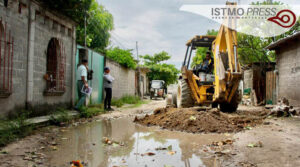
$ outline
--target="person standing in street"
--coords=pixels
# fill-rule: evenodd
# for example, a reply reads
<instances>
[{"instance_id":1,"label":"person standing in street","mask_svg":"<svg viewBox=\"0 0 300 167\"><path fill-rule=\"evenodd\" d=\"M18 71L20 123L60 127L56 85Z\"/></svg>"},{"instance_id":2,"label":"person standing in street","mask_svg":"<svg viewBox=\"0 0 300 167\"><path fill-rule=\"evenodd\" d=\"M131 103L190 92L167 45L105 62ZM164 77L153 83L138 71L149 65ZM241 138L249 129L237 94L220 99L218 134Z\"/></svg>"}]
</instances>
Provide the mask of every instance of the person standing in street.
<instances>
[{"instance_id":1,"label":"person standing in street","mask_svg":"<svg viewBox=\"0 0 300 167\"><path fill-rule=\"evenodd\" d=\"M86 100L86 94L81 92L83 88L83 87L88 88L87 76L88 66L88 61L85 59L83 59L81 65L78 67L77 72L77 88L79 100L77 104L74 109L78 111L80 110L80 109L84 104Z\"/></svg>"},{"instance_id":2,"label":"person standing in street","mask_svg":"<svg viewBox=\"0 0 300 167\"><path fill-rule=\"evenodd\" d=\"M110 71L109 67L105 67L104 70L104 72L103 83L106 95L105 94L104 109L109 111L113 111L113 109L111 107L112 91L112 86L114 79L109 73L110 73Z\"/></svg>"}]
</instances>

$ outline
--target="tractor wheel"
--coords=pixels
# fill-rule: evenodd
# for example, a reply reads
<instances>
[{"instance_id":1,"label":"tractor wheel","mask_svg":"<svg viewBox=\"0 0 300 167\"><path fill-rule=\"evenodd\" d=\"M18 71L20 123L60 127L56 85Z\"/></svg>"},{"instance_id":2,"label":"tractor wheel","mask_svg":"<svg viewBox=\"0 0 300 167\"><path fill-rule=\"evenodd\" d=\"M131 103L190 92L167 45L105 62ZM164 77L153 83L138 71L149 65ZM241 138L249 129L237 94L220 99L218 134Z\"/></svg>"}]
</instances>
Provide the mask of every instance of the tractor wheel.
<instances>
[{"instance_id":1,"label":"tractor wheel","mask_svg":"<svg viewBox=\"0 0 300 167\"><path fill-rule=\"evenodd\" d=\"M194 101L192 97L191 91L188 84L186 80L182 79L180 81L179 79L177 94L177 107L180 108L185 108L192 107L194 105Z\"/></svg>"},{"instance_id":2,"label":"tractor wheel","mask_svg":"<svg viewBox=\"0 0 300 167\"><path fill-rule=\"evenodd\" d=\"M231 113L236 111L238 107L239 102L240 104L241 99L240 95L238 91L236 91L236 92L232 98L231 102L230 103L224 102L225 103L220 103L220 110L223 112Z\"/></svg>"}]
</instances>

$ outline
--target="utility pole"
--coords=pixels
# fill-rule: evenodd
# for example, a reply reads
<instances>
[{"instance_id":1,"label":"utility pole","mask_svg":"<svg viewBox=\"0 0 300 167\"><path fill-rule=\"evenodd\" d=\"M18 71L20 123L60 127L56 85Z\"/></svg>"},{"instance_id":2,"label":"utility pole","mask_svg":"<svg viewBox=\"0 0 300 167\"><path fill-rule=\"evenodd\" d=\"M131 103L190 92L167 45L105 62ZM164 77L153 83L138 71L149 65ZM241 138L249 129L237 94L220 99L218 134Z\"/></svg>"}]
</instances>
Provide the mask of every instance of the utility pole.
<instances>
[{"instance_id":1,"label":"utility pole","mask_svg":"<svg viewBox=\"0 0 300 167\"><path fill-rule=\"evenodd\" d=\"M84 45L85 49L87 45L86 42L86 26L87 18L86 17L87 13L86 15L86 10L85 8L85 12L84 23Z\"/></svg>"},{"instance_id":2,"label":"utility pole","mask_svg":"<svg viewBox=\"0 0 300 167\"><path fill-rule=\"evenodd\" d=\"M138 95L141 99L143 97L141 97L140 82L140 72L139 61L138 46L138 41L136 41L136 50L137 54L136 52L137 56L137 80L138 84L137 82Z\"/></svg>"}]
</instances>

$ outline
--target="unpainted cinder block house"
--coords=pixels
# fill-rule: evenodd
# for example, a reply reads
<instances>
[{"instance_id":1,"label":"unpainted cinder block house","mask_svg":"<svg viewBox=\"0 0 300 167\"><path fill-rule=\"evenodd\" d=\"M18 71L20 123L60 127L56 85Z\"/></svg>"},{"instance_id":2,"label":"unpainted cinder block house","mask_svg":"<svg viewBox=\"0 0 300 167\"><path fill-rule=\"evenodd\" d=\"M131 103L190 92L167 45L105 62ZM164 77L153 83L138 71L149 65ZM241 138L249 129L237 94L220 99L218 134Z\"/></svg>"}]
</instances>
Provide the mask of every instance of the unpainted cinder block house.
<instances>
[{"instance_id":1,"label":"unpainted cinder block house","mask_svg":"<svg viewBox=\"0 0 300 167\"><path fill-rule=\"evenodd\" d=\"M277 69L277 77L276 90L278 98L279 99L284 97L288 99L291 105L300 107L300 31L294 34L285 38L279 40L269 45L267 49L271 50L275 50L277 58L276 57Z\"/></svg>"},{"instance_id":2,"label":"unpainted cinder block house","mask_svg":"<svg viewBox=\"0 0 300 167\"><path fill-rule=\"evenodd\" d=\"M74 70L76 46L76 33L75 22L60 13L48 10L42 7L41 3L37 0L0 0L0 107L0 116L6 115L10 112L19 111L25 108L31 109L34 111L43 111L62 105L66 106L71 105L74 98L74 90L73 86L75 81L74 74Z\"/></svg>"}]
</instances>

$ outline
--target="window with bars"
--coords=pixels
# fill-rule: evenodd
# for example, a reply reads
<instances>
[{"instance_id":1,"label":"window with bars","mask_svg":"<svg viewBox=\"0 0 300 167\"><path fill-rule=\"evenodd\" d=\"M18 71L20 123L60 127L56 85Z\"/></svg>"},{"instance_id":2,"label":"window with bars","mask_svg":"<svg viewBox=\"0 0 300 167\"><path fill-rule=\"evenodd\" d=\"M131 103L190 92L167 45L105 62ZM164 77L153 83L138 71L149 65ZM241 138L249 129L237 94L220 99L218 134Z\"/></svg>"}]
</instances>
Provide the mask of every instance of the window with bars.
<instances>
[{"instance_id":1,"label":"window with bars","mask_svg":"<svg viewBox=\"0 0 300 167\"><path fill-rule=\"evenodd\" d=\"M0 96L1 98L10 96L12 92L12 83L13 57L14 43L13 38L10 31L8 31L6 22L5 24L4 22L4 27L1 19L0 22Z\"/></svg>"},{"instance_id":2,"label":"window with bars","mask_svg":"<svg viewBox=\"0 0 300 167\"><path fill-rule=\"evenodd\" d=\"M66 61L63 43L59 40L56 38L52 38L49 42L47 50L47 70L46 74L44 78L45 78L47 84L46 85L45 95L62 95L65 91L65 68Z\"/></svg>"}]
</instances>

